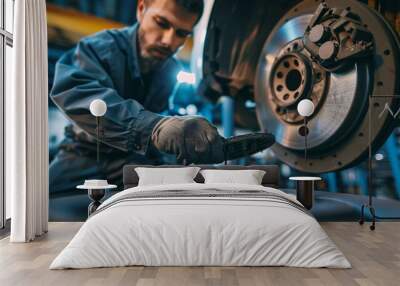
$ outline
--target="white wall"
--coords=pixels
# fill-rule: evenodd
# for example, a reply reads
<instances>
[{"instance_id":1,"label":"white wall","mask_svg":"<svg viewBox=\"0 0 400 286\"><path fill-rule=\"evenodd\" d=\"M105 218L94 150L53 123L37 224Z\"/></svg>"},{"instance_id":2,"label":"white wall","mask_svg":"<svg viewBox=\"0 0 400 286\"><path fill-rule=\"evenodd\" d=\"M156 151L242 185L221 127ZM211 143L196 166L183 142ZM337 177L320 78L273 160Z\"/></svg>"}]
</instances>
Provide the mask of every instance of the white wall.
<instances>
[{"instance_id":1,"label":"white wall","mask_svg":"<svg viewBox=\"0 0 400 286\"><path fill-rule=\"evenodd\" d=\"M6 102L5 106L7 111L7 98L11 93L11 76L13 60L11 54L12 56L12 48L8 46L6 46L6 58L5 79L5 94ZM10 188L5 187L6 209L6 219L12 218L11 217L11 197ZM7 183L7 176L5 176L6 185ZM6 163L5 169L7 169L7 160ZM7 123L6 121L6 127L5 127L7 130Z\"/></svg>"},{"instance_id":2,"label":"white wall","mask_svg":"<svg viewBox=\"0 0 400 286\"><path fill-rule=\"evenodd\" d=\"M12 48L6 44L5 59L5 65L6 63L5 72L5 111L9 110L7 102L8 103L7 99L11 93L11 76L13 65L12 52ZM14 0L5 0L5 30L10 33L13 33L14 22ZM7 176L5 176L5 198L6 204L5 202L6 211L5 209L6 219L9 219L11 216L11 197L10 188L7 188ZM5 165L5 173L7 169L7 159ZM5 129L7 129L7 121L6 123ZM7 153L7 150L4 151ZM7 138L4 139L7 140Z\"/></svg>"},{"instance_id":3,"label":"white wall","mask_svg":"<svg viewBox=\"0 0 400 286\"><path fill-rule=\"evenodd\" d=\"M14 14L14 0L5 0L5 28L7 32L13 33L13 19L12 15Z\"/></svg>"}]
</instances>

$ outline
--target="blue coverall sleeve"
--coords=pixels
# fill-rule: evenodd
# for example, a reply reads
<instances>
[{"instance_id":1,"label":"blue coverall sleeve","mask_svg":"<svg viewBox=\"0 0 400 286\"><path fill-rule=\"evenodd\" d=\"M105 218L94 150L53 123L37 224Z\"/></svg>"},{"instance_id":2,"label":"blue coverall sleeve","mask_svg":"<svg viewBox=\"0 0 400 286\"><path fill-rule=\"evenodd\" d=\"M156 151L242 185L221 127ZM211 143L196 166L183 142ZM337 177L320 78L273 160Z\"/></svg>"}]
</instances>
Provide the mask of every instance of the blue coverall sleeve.
<instances>
[{"instance_id":1,"label":"blue coverall sleeve","mask_svg":"<svg viewBox=\"0 0 400 286\"><path fill-rule=\"evenodd\" d=\"M129 152L133 151L141 154L145 154L150 141L152 129L162 116L147 110L136 100L134 93L128 98L121 96L116 85L116 80L123 81L127 78L128 70L127 55L111 34L104 32L99 36L85 39L80 42L75 50L64 55L56 65L55 77L51 97L54 102L74 124L80 127L90 135L96 138L96 119L90 114L89 106L93 99L101 99L105 101L108 108L106 113L101 119L101 129L104 130L100 139L103 143L122 151Z\"/></svg>"}]
</instances>

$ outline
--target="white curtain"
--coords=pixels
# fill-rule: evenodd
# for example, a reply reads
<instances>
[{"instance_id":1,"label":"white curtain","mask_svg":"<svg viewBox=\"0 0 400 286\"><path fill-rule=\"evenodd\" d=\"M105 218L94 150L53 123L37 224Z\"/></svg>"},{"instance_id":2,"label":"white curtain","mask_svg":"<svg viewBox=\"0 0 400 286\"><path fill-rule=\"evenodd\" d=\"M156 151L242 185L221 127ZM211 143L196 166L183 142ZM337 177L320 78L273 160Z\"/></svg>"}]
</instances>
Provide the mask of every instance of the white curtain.
<instances>
[{"instance_id":1,"label":"white curtain","mask_svg":"<svg viewBox=\"0 0 400 286\"><path fill-rule=\"evenodd\" d=\"M11 189L11 233L10 242L27 242L32 240L46 232L48 228L48 127L47 118L48 114L47 37L47 28L45 0L17 0L15 3L13 60L14 64L12 87L13 92L6 97L6 162L7 166L6 177L6 187Z\"/></svg>"}]
</instances>

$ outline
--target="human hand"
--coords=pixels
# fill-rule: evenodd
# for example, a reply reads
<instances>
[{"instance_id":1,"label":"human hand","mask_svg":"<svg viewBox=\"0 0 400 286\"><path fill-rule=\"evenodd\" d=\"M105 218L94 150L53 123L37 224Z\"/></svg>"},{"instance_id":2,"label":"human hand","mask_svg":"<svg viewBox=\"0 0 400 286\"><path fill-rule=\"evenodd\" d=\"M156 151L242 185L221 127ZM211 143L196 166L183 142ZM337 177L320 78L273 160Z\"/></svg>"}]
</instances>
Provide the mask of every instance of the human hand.
<instances>
[{"instance_id":1,"label":"human hand","mask_svg":"<svg viewBox=\"0 0 400 286\"><path fill-rule=\"evenodd\" d=\"M225 139L219 135L217 128L204 118L196 116L182 116L180 117L167 117L163 119L154 127L151 138L154 146L160 151L171 154L175 154L179 162L187 161L186 163L206 164L219 163L224 161L224 143Z\"/></svg>"}]
</instances>

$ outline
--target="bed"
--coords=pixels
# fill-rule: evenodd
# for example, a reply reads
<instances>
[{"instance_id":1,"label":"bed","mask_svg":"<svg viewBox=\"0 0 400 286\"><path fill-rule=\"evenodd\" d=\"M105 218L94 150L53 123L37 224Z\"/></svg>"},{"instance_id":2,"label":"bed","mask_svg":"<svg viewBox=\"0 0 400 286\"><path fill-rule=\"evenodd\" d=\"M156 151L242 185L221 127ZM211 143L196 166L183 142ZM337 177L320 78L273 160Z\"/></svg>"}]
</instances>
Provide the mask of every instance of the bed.
<instances>
[{"instance_id":1,"label":"bed","mask_svg":"<svg viewBox=\"0 0 400 286\"><path fill-rule=\"evenodd\" d=\"M260 185L204 183L204 179L200 173L195 177L195 183L175 184L163 184L148 186L138 186L139 178L135 170L140 166L130 165L124 167L124 175L123 179L125 190L106 200L99 208L84 224L72 240L50 265L50 269L110 267L141 265L148 266L272 266L350 268L350 264L343 254L330 239L315 219L294 197L279 190L279 166L198 166L203 169L230 169L241 170L256 169L266 171ZM164 166L178 168L182 166Z\"/></svg>"}]
</instances>

